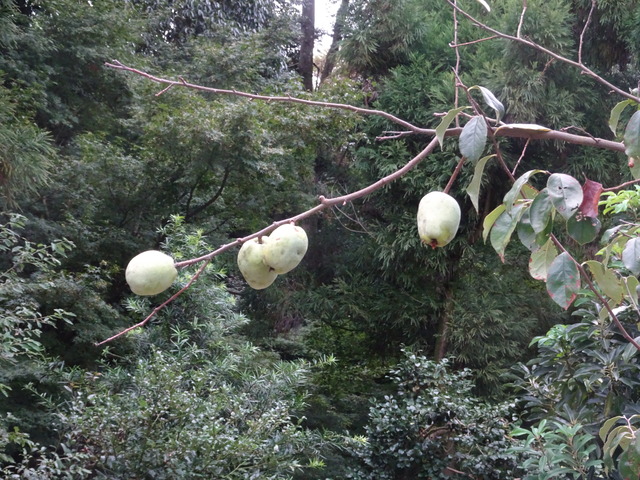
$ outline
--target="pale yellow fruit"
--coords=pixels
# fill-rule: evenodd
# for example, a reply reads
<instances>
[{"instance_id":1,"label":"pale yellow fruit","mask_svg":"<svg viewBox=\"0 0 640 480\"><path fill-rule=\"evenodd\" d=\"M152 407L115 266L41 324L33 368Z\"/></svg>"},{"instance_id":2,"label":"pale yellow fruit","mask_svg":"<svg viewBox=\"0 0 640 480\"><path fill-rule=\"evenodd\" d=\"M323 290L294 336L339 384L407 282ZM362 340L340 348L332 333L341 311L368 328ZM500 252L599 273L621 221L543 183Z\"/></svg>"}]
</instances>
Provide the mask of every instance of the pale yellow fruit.
<instances>
[{"instance_id":1,"label":"pale yellow fruit","mask_svg":"<svg viewBox=\"0 0 640 480\"><path fill-rule=\"evenodd\" d=\"M254 238L244 243L240 249L237 258L237 263L241 273L248 284L254 289L258 290L266 288L274 282L278 275L275 271L265 264L264 259L264 244L259 242L258 238Z\"/></svg>"},{"instance_id":2,"label":"pale yellow fruit","mask_svg":"<svg viewBox=\"0 0 640 480\"><path fill-rule=\"evenodd\" d=\"M134 294L146 296L159 294L169 288L177 276L177 270L174 265L174 261L171 256L156 250L149 250L139 254L132 259L127 266L125 273L125 279Z\"/></svg>"},{"instance_id":3,"label":"pale yellow fruit","mask_svg":"<svg viewBox=\"0 0 640 480\"><path fill-rule=\"evenodd\" d=\"M266 264L279 274L283 274L290 271L298 265L306 253L308 246L308 239L305 231L301 227L290 224L284 224L274 230L265 241L264 254L264 260Z\"/></svg>"},{"instance_id":4,"label":"pale yellow fruit","mask_svg":"<svg viewBox=\"0 0 640 480\"><path fill-rule=\"evenodd\" d=\"M461 211L459 205L455 199L446 193L434 191L429 193L422 198L419 204L417 216L417 221L418 231L422 242L429 245L433 248L445 246L454 238L458 230L461 217Z\"/></svg>"}]
</instances>

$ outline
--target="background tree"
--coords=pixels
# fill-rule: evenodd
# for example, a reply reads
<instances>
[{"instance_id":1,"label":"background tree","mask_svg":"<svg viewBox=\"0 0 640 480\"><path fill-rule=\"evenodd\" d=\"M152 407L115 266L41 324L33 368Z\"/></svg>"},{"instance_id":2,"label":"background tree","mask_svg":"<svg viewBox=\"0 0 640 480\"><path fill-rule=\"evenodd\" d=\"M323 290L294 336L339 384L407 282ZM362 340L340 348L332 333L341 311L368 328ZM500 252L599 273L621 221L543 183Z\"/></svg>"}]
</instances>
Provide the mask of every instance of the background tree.
<instances>
[{"instance_id":1,"label":"background tree","mask_svg":"<svg viewBox=\"0 0 640 480\"><path fill-rule=\"evenodd\" d=\"M387 459L390 475L398 473L383 439L374 438L382 407L367 417L369 399L393 395L398 388L383 374L404 358L400 346L411 345L433 359L449 356L453 370L473 367L475 393L504 396L511 393L502 376L510 365L537 354L526 345L553 324L576 322L549 299L543 283L532 282L524 268L533 252L539 261L540 245L531 233L532 196L549 182L543 172L520 174L538 167L583 179L582 173L615 189L633 176L619 152L634 146L635 130L621 142L587 136L585 130L606 138L614 91L628 101L619 107L618 134L634 112L637 98L607 81L631 77L638 63L633 42L619 41L629 51L613 64L596 54L592 73L580 76L558 56L551 62L539 45L581 61L586 37L595 44L608 40L590 33L584 10L572 10L567 2L503 2L487 16L480 2L470 2L468 11L446 9L438 2L354 2L341 49L341 66L319 92L306 93L295 69L300 40L299 19L290 3L258 2L244 24L239 13L252 2L190 2L170 5L110 2L81 9L63 0L44 5L28 2L3 10L3 85L11 130L26 124L25 135L50 135L56 154L44 168L49 184L14 197L27 218L23 237L45 245L65 236L76 244L48 286L33 301L45 318L60 307L77 315L74 322L38 329L45 352L77 370L54 370L26 395L21 378L12 385L16 400L35 407L32 391L47 391L48 406L60 414L62 442L39 447L14 434L16 466L7 466L8 475L21 475L38 467L54 478L62 463L70 473L116 475L139 464L139 475L162 470L161 463L170 458L172 475L189 477L189 465L210 473L208 460L225 470L285 475L278 464L291 467L322 453L331 471L303 470L299 477L344 476L354 450L353 472L369 475L366 465ZM519 383L525 398L539 396L539 409L524 407L511 454L504 444L492 444L486 455L522 455L526 475L555 474L544 467L555 462L574 476L612 471L618 459L600 456L592 424L610 413L621 423L627 407L618 391L635 399L635 388L600 372L610 366L632 376L636 365L619 338L633 342L634 329L609 331L609 325L585 328L606 342L580 338L583 327L552 330ZM171 302L141 328L112 344L102 361L94 343L139 322L172 294L129 301L121 270L132 255L147 248L166 248L182 261L212 250L208 245L224 245L188 291ZM313 242L302 266L266 291L248 292L237 273L233 247L273 223L299 215ZM457 239L443 250L431 251L420 244L415 231L415 207L424 192L445 188L460 202L465 217ZM575 379L608 378L594 396L579 394L595 407L585 414L545 411L546 394L575 408L566 372L541 369L563 344L586 345L594 354L566 355ZM598 248L576 236L576 218L567 230L559 205L554 239L573 253L558 257L568 269L590 259ZM394 171L403 173L358 205L325 203L319 216L308 213L318 200L365 188ZM627 285L634 280L619 266L620 248L634 233L632 223L606 250L611 263L588 264ZM327 452L328 443L304 428L368 433L371 444L355 437L346 442L341 454ZM278 455L257 448L244 428L228 421L231 411L245 412L265 445L281 434ZM460 162L462 127L483 125L486 110L490 136L469 143L477 155ZM148 380L140 371L157 364L156 381L176 385L176 395L147 402ZM623 10L602 8L599 22L633 38L636 24L614 13L634 9L630 1ZM230 444L257 452L246 465L207 449L226 434ZM481 428L455 447L461 462L486 461L464 442L492 436ZM498 98L507 106L503 122L538 122L544 126L497 130ZM481 39L474 24L527 34L521 37ZM112 58L133 62L142 76L126 75L101 65ZM222 428L212 438L182 411L197 412ZM137 441L140 430L152 429L173 451ZM297 401L300 389L278 384L278 376L313 390L307 407ZM402 421L404 403L390 426L400 437L413 427ZM472 409L486 401L455 402L466 420L475 421ZM188 284L198 267L185 262L176 292ZM135 420L124 425L107 419L122 410L135 411ZM452 121L445 137L425 143L443 119ZM320 362L309 382L303 367L335 353L338 362ZM250 316L242 331L227 329L240 311ZM523 246L507 245L519 219ZM175 236L176 217L186 220L190 234ZM627 320L594 306L599 320ZM29 304L30 297L13 288L11 302ZM159 87L146 72L178 80ZM576 281L553 284L571 298ZM435 364L420 362L416 375L429 376ZM119 448L145 461L124 455L113 463L107 457ZM221 372L229 384L201 383ZM550 386L540 392L525 386L540 379ZM242 348L246 334L264 349ZM450 108L469 104L455 123ZM501 156L479 159L489 145ZM211 401L193 405L191 400L208 392ZM595 287L596 304L612 308ZM188 448L208 452L192 462ZM180 427L189 431L192 442L181 442ZM618 304L632 307L632 297L623 294ZM221 292L223 279L238 302ZM132 448L110 447L116 438ZM622 460L634 450L624 442ZM203 88L227 87L226 95ZM440 407L425 403L426 416ZM483 15L481 20L463 21L466 15ZM274 411L276 396L288 399ZM546 228L539 238L554 243ZM6 426L29 426L19 418ZM16 136L7 138L26 153ZM99 38L87 33L102 25ZM198 4L210 12L199 18ZM623 431L633 433L631 418ZM51 434L37 426L32 433ZM593 77L607 87L594 87Z\"/></svg>"}]
</instances>

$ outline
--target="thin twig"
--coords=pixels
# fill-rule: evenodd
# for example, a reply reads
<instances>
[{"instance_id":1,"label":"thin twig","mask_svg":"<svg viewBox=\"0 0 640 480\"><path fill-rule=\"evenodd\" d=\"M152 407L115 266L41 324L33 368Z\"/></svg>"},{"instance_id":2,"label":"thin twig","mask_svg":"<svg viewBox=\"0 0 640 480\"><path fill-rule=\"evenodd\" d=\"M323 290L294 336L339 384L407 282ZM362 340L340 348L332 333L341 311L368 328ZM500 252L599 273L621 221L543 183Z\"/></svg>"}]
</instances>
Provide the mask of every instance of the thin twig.
<instances>
[{"instance_id":1,"label":"thin twig","mask_svg":"<svg viewBox=\"0 0 640 480\"><path fill-rule=\"evenodd\" d=\"M520 156L513 169L511 172L513 178L514 177L515 179L515 175L518 167L523 159L525 155L526 151L531 139L527 139Z\"/></svg>"},{"instance_id":2,"label":"thin twig","mask_svg":"<svg viewBox=\"0 0 640 480\"><path fill-rule=\"evenodd\" d=\"M570 254L556 237L551 233L551 238L556 247L564 253L567 253L576 266L581 276L586 282L588 287L596 296L606 310L624 338L638 350L640 351L640 344L628 333L607 301L594 285L584 267Z\"/></svg>"},{"instance_id":3,"label":"thin twig","mask_svg":"<svg viewBox=\"0 0 640 480\"><path fill-rule=\"evenodd\" d=\"M462 167L466 161L466 160L465 156L461 157L444 190L442 191L445 193L449 193L449 192L453 185L462 168Z\"/></svg>"},{"instance_id":4,"label":"thin twig","mask_svg":"<svg viewBox=\"0 0 640 480\"><path fill-rule=\"evenodd\" d=\"M247 98L275 102L297 103L306 105L347 110L360 114L380 116L407 129L417 133L430 134L429 130L418 127L406 121L384 111L358 107L352 105L318 101L304 99L290 96L268 96L248 93L236 90L219 89L190 83L180 76L180 81L169 80L152 75L148 73L125 65L118 61L114 61L111 63L104 63L107 67L135 73L157 83L172 86L181 86L210 93L234 95Z\"/></svg>"},{"instance_id":5,"label":"thin twig","mask_svg":"<svg viewBox=\"0 0 640 480\"><path fill-rule=\"evenodd\" d=\"M169 298L152 310L152 311L145 319L138 323L121 331L114 335L102 341L94 344L96 346L100 346L109 342L110 342L131 331L144 326L160 311L176 299L189 288L195 282L205 269L211 260L209 259L202 264L187 284Z\"/></svg>"},{"instance_id":6,"label":"thin twig","mask_svg":"<svg viewBox=\"0 0 640 480\"><path fill-rule=\"evenodd\" d=\"M460 43L456 43L452 42L448 45L452 48L454 48L466 46L477 44L482 42L492 40L500 37L496 36L498 35L493 35L491 36L482 38L471 41Z\"/></svg>"},{"instance_id":7,"label":"thin twig","mask_svg":"<svg viewBox=\"0 0 640 480\"><path fill-rule=\"evenodd\" d=\"M456 58L455 69L454 67L455 74L455 78L459 79L461 58L458 43L458 28L459 24L457 16L457 10L453 9L454 34L454 38L453 42L455 51ZM456 81L454 84L454 108L458 108L459 104L459 89ZM459 115L455 117L455 123L456 127L460 127ZM457 0L454 0L455 5L457 6Z\"/></svg>"},{"instance_id":8,"label":"thin twig","mask_svg":"<svg viewBox=\"0 0 640 480\"><path fill-rule=\"evenodd\" d=\"M415 134L415 132L409 131L404 131L394 132L391 131L387 132L382 132L386 135L377 136L375 140L380 141L392 140L401 138Z\"/></svg>"},{"instance_id":9,"label":"thin twig","mask_svg":"<svg viewBox=\"0 0 640 480\"><path fill-rule=\"evenodd\" d=\"M319 197L319 204L312 208L295 216L274 223L252 234L221 246L217 249L203 256L175 263L175 268L183 268L203 262L196 273L186 285L164 302L155 308L143 321L120 332L96 344L98 346L109 342L136 328L142 327L161 310L187 290L205 269L207 264L215 257L226 251L238 246L251 239L265 235L281 225L288 223L295 223L305 218L312 216L325 209L337 205L344 205L357 199L368 195L378 190L389 183L403 176L415 167L423 160L431 154L438 144L438 140L434 138L421 152L399 169L368 186L352 193L332 198Z\"/></svg>"},{"instance_id":10,"label":"thin twig","mask_svg":"<svg viewBox=\"0 0 640 480\"><path fill-rule=\"evenodd\" d=\"M507 34L490 27L479 20L459 7L451 0L446 0L452 7L480 28L500 37L509 40L523 44L542 52L562 62L577 68L585 74L589 76L602 85L624 97L640 103L640 97L627 92L604 79L593 71L583 64L570 59L548 49L528 39L522 38Z\"/></svg>"},{"instance_id":11,"label":"thin twig","mask_svg":"<svg viewBox=\"0 0 640 480\"><path fill-rule=\"evenodd\" d=\"M527 0L523 0L523 8L520 16L519 23L517 29L517 38L521 38L521 31L523 24L525 15L527 8Z\"/></svg>"},{"instance_id":12,"label":"thin twig","mask_svg":"<svg viewBox=\"0 0 640 480\"><path fill-rule=\"evenodd\" d=\"M592 15L596 7L596 0L592 0L590 10L584 26L581 32L579 42L578 57L578 61L581 65L583 63L582 52L583 52L584 38L585 35L592 18Z\"/></svg>"},{"instance_id":13,"label":"thin twig","mask_svg":"<svg viewBox=\"0 0 640 480\"><path fill-rule=\"evenodd\" d=\"M175 86L181 86L211 93L233 95L253 99L262 100L268 103L273 101L295 103L328 108L347 110L368 115L379 115L405 127L413 133L429 136L437 135L435 129L419 128L399 118L382 111L357 107L351 105L328 102L306 100L290 96L281 97L258 95L236 90L219 89L192 84L185 82L180 82L158 77L134 68L126 66L114 60L114 63L106 63L105 66L126 71L137 74L157 83ZM546 132L533 131L525 129L510 128L502 129L495 133L499 136L559 141L577 145L589 146L614 151L624 152L626 147L622 142L617 142L599 138L590 138L554 130ZM445 137L459 136L462 128L450 128L445 133Z\"/></svg>"},{"instance_id":14,"label":"thin twig","mask_svg":"<svg viewBox=\"0 0 640 480\"><path fill-rule=\"evenodd\" d=\"M614 191L623 190L622 189L635 184L640 183L640 179L637 179L626 182L625 182L617 186L602 189L603 192L610 192Z\"/></svg>"}]
</instances>

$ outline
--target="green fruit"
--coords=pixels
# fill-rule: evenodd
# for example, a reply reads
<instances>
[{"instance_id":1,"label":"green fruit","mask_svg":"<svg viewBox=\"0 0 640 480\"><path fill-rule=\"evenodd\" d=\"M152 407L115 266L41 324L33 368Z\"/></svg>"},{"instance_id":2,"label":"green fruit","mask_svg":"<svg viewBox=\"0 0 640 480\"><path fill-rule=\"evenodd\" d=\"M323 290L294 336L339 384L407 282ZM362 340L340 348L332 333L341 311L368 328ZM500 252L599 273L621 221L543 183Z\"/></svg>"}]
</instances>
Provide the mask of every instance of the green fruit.
<instances>
[{"instance_id":1,"label":"green fruit","mask_svg":"<svg viewBox=\"0 0 640 480\"><path fill-rule=\"evenodd\" d=\"M422 198L419 204L417 216L418 231L422 242L429 245L433 248L446 246L455 236L458 229L461 217L461 210L456 200L446 193L434 191L429 193Z\"/></svg>"},{"instance_id":2,"label":"green fruit","mask_svg":"<svg viewBox=\"0 0 640 480\"><path fill-rule=\"evenodd\" d=\"M265 241L264 254L264 262L278 274L283 274L289 272L298 265L306 253L308 246L308 239L305 231L300 227L290 224L285 224L275 229Z\"/></svg>"},{"instance_id":3,"label":"green fruit","mask_svg":"<svg viewBox=\"0 0 640 480\"><path fill-rule=\"evenodd\" d=\"M266 288L272 284L278 275L275 271L265 264L264 259L264 243L260 243L258 239L254 238L244 243L240 249L237 259L237 263L241 273L248 284L254 289L258 290Z\"/></svg>"},{"instance_id":4,"label":"green fruit","mask_svg":"<svg viewBox=\"0 0 640 480\"><path fill-rule=\"evenodd\" d=\"M139 254L132 259L127 266L125 273L125 279L133 293L144 296L155 295L164 291L170 287L177 275L177 270L174 265L174 260L168 255L162 252L155 250L149 250Z\"/></svg>"}]
</instances>

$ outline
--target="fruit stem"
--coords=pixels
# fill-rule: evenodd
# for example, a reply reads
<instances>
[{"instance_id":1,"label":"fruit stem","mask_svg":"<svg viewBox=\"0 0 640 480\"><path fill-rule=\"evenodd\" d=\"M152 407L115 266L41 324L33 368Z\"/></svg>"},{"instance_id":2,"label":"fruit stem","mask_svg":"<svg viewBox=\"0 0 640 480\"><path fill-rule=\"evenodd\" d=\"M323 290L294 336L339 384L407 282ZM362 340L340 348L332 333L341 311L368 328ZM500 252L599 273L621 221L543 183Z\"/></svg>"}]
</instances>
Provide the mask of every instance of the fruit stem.
<instances>
[{"instance_id":1,"label":"fruit stem","mask_svg":"<svg viewBox=\"0 0 640 480\"><path fill-rule=\"evenodd\" d=\"M466 157L462 156L459 161L450 178L444 190L442 191L447 194L448 194L453 185L453 184L460 172L466 160Z\"/></svg>"}]
</instances>

